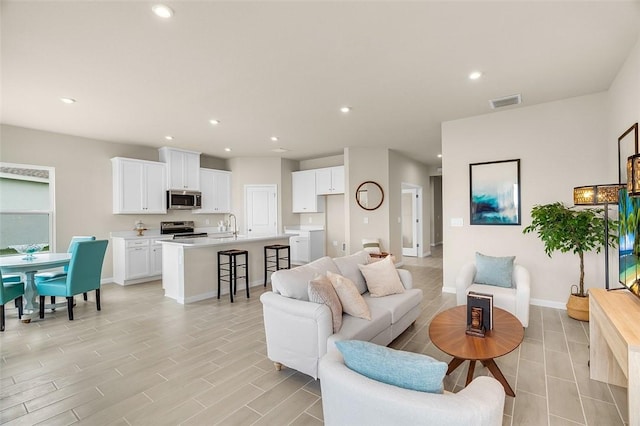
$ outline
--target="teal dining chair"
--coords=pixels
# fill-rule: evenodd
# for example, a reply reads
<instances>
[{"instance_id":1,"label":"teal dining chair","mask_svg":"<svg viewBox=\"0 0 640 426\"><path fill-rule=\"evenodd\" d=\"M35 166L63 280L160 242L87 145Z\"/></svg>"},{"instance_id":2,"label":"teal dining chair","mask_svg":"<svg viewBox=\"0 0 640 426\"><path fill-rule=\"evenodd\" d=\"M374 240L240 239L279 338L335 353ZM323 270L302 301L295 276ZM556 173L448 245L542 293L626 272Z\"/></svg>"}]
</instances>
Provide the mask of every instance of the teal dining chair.
<instances>
[{"instance_id":1,"label":"teal dining chair","mask_svg":"<svg viewBox=\"0 0 640 426\"><path fill-rule=\"evenodd\" d=\"M107 240L80 241L72 248L71 258L66 276L43 280L36 281L36 285L40 300L40 305L39 312L40 318L44 318L45 296L64 296L67 300L67 307L69 320L73 320L73 296L77 294L84 293L95 289L97 310L101 311L100 298L100 283L102 266L108 242Z\"/></svg>"},{"instance_id":2,"label":"teal dining chair","mask_svg":"<svg viewBox=\"0 0 640 426\"><path fill-rule=\"evenodd\" d=\"M68 265L66 265L62 271L44 272L35 274L35 279L36 283L39 281L49 280L55 278L59 278L67 275L68 269ZM72 253L73 249L78 242L85 241L92 241L97 238L94 236L73 236L68 246L67 253ZM51 296L51 304L55 304L55 296ZM86 291L83 295L84 300L87 301L87 294Z\"/></svg>"},{"instance_id":3,"label":"teal dining chair","mask_svg":"<svg viewBox=\"0 0 640 426\"><path fill-rule=\"evenodd\" d=\"M23 311L22 296L24 293L24 283L21 281L19 276L15 275L7 276L6 282L0 271L0 331L5 331L5 304L10 301L15 300L15 304L18 309L18 314L19 320L22 316Z\"/></svg>"}]
</instances>

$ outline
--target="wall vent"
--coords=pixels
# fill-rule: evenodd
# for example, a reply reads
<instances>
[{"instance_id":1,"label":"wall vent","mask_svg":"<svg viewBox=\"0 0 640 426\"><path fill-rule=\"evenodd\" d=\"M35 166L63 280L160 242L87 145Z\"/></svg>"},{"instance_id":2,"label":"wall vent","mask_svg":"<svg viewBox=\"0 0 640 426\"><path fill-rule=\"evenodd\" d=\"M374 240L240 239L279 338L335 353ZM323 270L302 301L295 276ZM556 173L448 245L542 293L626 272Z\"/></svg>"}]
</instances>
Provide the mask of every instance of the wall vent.
<instances>
[{"instance_id":1,"label":"wall vent","mask_svg":"<svg viewBox=\"0 0 640 426\"><path fill-rule=\"evenodd\" d=\"M521 94L515 94L517 95L512 95L500 98L493 99L489 101L492 109L495 109L512 105L516 105L522 103Z\"/></svg>"}]
</instances>

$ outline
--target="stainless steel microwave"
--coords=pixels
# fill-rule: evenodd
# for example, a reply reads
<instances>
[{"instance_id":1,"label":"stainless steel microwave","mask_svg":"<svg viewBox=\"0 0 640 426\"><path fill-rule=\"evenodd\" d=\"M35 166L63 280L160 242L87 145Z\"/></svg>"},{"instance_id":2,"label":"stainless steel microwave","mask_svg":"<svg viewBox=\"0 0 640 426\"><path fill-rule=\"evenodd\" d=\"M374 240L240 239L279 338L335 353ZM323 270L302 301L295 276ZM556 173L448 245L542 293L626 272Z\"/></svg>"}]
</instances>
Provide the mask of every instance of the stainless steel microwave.
<instances>
[{"instance_id":1,"label":"stainless steel microwave","mask_svg":"<svg viewBox=\"0 0 640 426\"><path fill-rule=\"evenodd\" d=\"M202 207L201 198L201 192L197 191L173 190L169 190L167 193L167 209L199 209Z\"/></svg>"}]
</instances>

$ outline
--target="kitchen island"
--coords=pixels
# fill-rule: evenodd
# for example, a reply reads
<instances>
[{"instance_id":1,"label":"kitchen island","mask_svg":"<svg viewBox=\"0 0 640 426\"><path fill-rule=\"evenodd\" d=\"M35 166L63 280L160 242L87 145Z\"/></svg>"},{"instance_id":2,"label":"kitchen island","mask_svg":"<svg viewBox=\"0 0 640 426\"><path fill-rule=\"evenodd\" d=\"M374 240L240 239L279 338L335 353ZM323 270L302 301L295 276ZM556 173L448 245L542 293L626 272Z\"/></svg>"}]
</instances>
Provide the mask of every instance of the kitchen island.
<instances>
[{"instance_id":1,"label":"kitchen island","mask_svg":"<svg viewBox=\"0 0 640 426\"><path fill-rule=\"evenodd\" d=\"M157 240L163 246L162 255L162 285L165 292L165 296L175 300L181 304L191 303L205 299L217 297L217 251L233 249L248 250L249 262L249 286L262 286L264 282L264 246L271 244L288 244L289 235L274 235L272 236L246 236L215 238L200 238L173 240ZM229 294L228 284L224 283L221 289L221 294ZM238 290L244 290L244 281L240 280Z\"/></svg>"}]
</instances>

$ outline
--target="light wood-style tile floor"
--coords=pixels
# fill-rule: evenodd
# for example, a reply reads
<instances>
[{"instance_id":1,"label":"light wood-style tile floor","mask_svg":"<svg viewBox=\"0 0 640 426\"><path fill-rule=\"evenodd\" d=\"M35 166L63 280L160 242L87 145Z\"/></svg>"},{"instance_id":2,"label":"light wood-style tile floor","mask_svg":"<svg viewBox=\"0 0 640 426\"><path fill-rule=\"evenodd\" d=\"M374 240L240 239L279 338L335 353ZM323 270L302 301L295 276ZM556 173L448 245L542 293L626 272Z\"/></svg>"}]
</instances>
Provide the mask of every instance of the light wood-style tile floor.
<instances>
[{"instance_id":1,"label":"light wood-style tile floor","mask_svg":"<svg viewBox=\"0 0 640 426\"><path fill-rule=\"evenodd\" d=\"M159 282L131 286L105 285L102 291L102 312L96 312L93 295L87 303L78 298L74 322L67 321L66 309L61 309L29 324L19 323L16 310L7 309L7 328L0 336L0 423L10 425L112 424L117 425L320 425L323 421L320 384L308 376L288 369L277 372L267 358L260 300L262 287L253 289L250 300L239 293L235 303L230 305L228 298L209 300L184 306L165 298ZM569 319L564 311L532 306L531 322L522 345L516 351L496 361L516 391L516 398L506 398L504 425L621 425L627 418L626 390L590 380L588 373L588 324ZM428 337L428 324L436 313L455 305L455 295L442 293L442 251L435 247L432 257L421 259L405 258L406 268L413 272L414 284L425 291L422 313L416 323L391 344L395 348L428 354L444 361L450 358L432 345ZM457 392L466 377L466 365L446 378L446 388ZM478 366L476 374L489 374Z\"/></svg>"}]
</instances>

